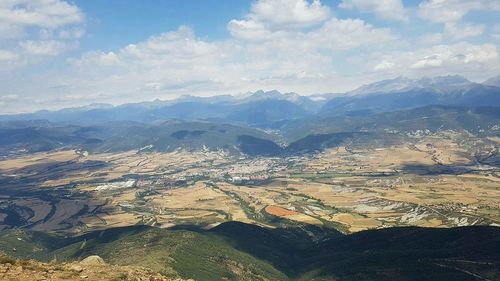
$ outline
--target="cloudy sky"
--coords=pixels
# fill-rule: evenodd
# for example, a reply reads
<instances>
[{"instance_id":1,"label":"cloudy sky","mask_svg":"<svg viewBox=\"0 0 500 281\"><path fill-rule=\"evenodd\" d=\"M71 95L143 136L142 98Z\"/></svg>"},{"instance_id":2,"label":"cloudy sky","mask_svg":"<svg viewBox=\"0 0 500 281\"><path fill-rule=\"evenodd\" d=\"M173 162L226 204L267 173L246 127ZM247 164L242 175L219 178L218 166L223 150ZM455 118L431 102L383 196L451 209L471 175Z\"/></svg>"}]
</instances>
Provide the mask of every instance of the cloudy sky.
<instances>
[{"instance_id":1,"label":"cloudy sky","mask_svg":"<svg viewBox=\"0 0 500 281\"><path fill-rule=\"evenodd\" d=\"M111 103L115 104L157 99L168 99L187 94L202 96L243 93L261 89L307 94L344 92L362 84L403 75L413 78L439 75L458 74L478 82L500 74L500 0L258 0L105 0L0 0L0 113L14 113L77 106L93 103Z\"/></svg>"}]
</instances>

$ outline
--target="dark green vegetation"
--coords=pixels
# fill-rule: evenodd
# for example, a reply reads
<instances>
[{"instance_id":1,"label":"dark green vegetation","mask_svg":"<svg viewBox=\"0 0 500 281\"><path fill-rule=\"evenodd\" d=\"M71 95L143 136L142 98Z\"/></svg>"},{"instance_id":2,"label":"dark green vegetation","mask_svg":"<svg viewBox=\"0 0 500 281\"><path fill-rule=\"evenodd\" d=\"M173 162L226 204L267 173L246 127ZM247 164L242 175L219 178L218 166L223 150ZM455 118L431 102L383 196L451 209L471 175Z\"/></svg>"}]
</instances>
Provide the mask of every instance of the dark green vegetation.
<instances>
[{"instance_id":1,"label":"dark green vegetation","mask_svg":"<svg viewBox=\"0 0 500 281\"><path fill-rule=\"evenodd\" d=\"M431 132L437 132L445 130L466 131L480 135L500 135L500 107L436 106L427 106L424 107L380 113L372 113L360 116L352 116L348 115L340 116L328 116L303 119L289 122L282 127L283 132L287 138L292 139L302 138L313 133L318 134L325 134L337 132L352 132L356 131L369 132L384 132L403 133L414 132L418 130L428 130Z\"/></svg>"},{"instance_id":2,"label":"dark green vegetation","mask_svg":"<svg viewBox=\"0 0 500 281\"><path fill-rule=\"evenodd\" d=\"M208 231L190 227L178 227L170 230L141 226L111 229L93 232L75 237L65 237L54 234L16 230L0 232L0 249L12 256L23 258L35 258L47 261L56 258L60 260L73 260L96 254L113 264L146 266L170 276L179 273L182 277L200 280L220 280L224 277L231 279L259 280L266 278L273 280L485 280L498 280L500 276L500 227L468 227L448 229L400 228L366 231L346 236L332 230L309 226L269 229L230 221Z\"/></svg>"},{"instance_id":3,"label":"dark green vegetation","mask_svg":"<svg viewBox=\"0 0 500 281\"><path fill-rule=\"evenodd\" d=\"M255 156L263 155L266 156L276 156L282 153L283 149L275 143L273 141L262 139L247 135L243 135L238 137L239 144L242 152L248 155Z\"/></svg>"},{"instance_id":4,"label":"dark green vegetation","mask_svg":"<svg viewBox=\"0 0 500 281\"><path fill-rule=\"evenodd\" d=\"M91 152L115 152L133 150L173 151L181 148L188 149L208 149L212 150L223 149L230 151L237 151L241 142L239 137L245 135L264 140L272 139L272 136L255 129L231 125L200 122L167 121L158 125L151 125L129 122L119 122L90 126L57 125L45 122L10 122L0 123L0 156L11 155L17 152L29 153L59 149L79 149Z\"/></svg>"}]
</instances>

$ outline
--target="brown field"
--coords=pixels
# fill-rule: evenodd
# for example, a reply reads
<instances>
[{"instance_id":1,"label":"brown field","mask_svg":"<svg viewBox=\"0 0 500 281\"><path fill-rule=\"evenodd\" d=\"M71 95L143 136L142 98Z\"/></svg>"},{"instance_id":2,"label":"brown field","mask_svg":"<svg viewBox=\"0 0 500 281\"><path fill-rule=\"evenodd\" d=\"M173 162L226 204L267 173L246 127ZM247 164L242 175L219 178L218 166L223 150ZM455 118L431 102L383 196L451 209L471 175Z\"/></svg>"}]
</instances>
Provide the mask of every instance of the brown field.
<instances>
[{"instance_id":1,"label":"brown field","mask_svg":"<svg viewBox=\"0 0 500 281\"><path fill-rule=\"evenodd\" d=\"M24 168L31 165L38 164L57 162L62 162L72 160L78 158L78 154L73 150L64 150L66 151L45 152L37 153L16 158L12 159L2 160L0 162L0 172L7 172L19 169Z\"/></svg>"},{"instance_id":2,"label":"brown field","mask_svg":"<svg viewBox=\"0 0 500 281\"><path fill-rule=\"evenodd\" d=\"M6 185L0 188L0 209L17 206L19 214L35 229L80 231L88 229L130 225L141 223L163 227L170 227L177 224L195 224L210 227L229 220L272 226L266 219L265 213L297 222L321 225L330 222L340 226L342 231L353 232L369 229L397 226L447 227L478 224L485 225L500 225L500 172L497 166L487 164L477 165L474 156L483 151L494 151L498 138L471 140L465 145L460 135L450 133L437 136L426 136L401 145L372 149L340 147L312 156L297 158L291 166L285 160L262 158L253 160L224 157L214 152L196 152L178 151L166 153L140 153L136 151L83 155L70 151L43 153L0 161L0 174L9 179L23 180L28 183ZM248 176L264 174L269 175L269 180L258 184L250 183L238 184L226 179L226 175ZM132 186L98 189L112 182L126 182L132 175L135 182ZM7 216L0 211L0 228ZM87 165L93 161L105 164L95 167ZM179 179L185 179L183 184L171 183ZM39 197L40 190L51 196ZM16 196L16 190L24 192L22 196Z\"/></svg>"},{"instance_id":3,"label":"brown field","mask_svg":"<svg viewBox=\"0 0 500 281\"><path fill-rule=\"evenodd\" d=\"M276 206L267 206L265 209L267 213L277 216L290 216L300 214L300 213L283 208Z\"/></svg>"}]
</instances>

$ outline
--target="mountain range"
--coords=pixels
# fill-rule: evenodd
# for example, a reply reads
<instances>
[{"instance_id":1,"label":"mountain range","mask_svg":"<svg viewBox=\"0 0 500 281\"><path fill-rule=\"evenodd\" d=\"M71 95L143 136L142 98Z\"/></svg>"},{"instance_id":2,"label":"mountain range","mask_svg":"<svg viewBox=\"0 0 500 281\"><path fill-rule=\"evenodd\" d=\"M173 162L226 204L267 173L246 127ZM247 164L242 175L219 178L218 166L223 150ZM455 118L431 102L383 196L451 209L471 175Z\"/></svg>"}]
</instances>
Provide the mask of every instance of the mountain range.
<instances>
[{"instance_id":1,"label":"mountain range","mask_svg":"<svg viewBox=\"0 0 500 281\"><path fill-rule=\"evenodd\" d=\"M482 84L471 82L461 76L445 76L415 80L403 77L373 83L341 95L327 95L301 96L295 93L281 93L277 91L259 91L239 96L227 96L204 97L185 96L173 101L156 101L115 106L104 104L95 104L84 107L13 115L0 115L0 155L4 156L22 151L33 152L65 148L72 148L98 152L122 151L147 147L156 151L171 151L179 148L190 149L226 150L255 156L262 155L273 156L317 151L344 143L360 142L366 145L375 142L389 144L401 138L403 133L426 129L432 132L440 130L459 130L484 135L500 135L500 88L496 85L500 77L489 79Z\"/></svg>"},{"instance_id":2,"label":"mountain range","mask_svg":"<svg viewBox=\"0 0 500 281\"><path fill-rule=\"evenodd\" d=\"M207 97L183 96L175 100L165 101L157 100L153 101L115 106L104 104L95 104L78 108L71 108L54 111L40 111L32 113L0 116L0 121L17 120L30 120L41 119L53 122L75 124L93 124L114 121L130 121L146 123L160 122L171 119L194 120L201 120L272 128L279 122L317 115L325 116L349 114L353 115L383 112L433 105L476 106L500 106L500 76L489 79L483 83L474 83L460 76L444 76L415 80L403 77L399 77L362 86L355 90L342 94L330 94L307 96L301 96L295 93L281 93L275 90L271 91L259 91L238 96L231 95Z\"/></svg>"}]
</instances>

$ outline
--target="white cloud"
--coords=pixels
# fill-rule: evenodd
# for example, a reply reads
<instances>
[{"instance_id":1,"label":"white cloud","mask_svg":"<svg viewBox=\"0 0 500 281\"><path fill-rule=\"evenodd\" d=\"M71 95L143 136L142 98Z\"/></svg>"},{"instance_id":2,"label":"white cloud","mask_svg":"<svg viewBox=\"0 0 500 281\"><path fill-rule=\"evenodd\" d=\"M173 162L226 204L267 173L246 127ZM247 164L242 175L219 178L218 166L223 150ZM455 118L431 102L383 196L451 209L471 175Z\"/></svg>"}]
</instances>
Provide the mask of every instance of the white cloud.
<instances>
[{"instance_id":1,"label":"white cloud","mask_svg":"<svg viewBox=\"0 0 500 281\"><path fill-rule=\"evenodd\" d=\"M420 2L418 12L419 16L425 19L435 22L439 22L443 23L450 22L455 22L461 19L466 14L471 10L480 8L482 4L478 1L460 0L429 0Z\"/></svg>"},{"instance_id":2,"label":"white cloud","mask_svg":"<svg viewBox=\"0 0 500 281\"><path fill-rule=\"evenodd\" d=\"M62 39L77 39L81 38L85 34L85 30L81 27L78 26L76 27L64 29L58 31L58 37Z\"/></svg>"},{"instance_id":3,"label":"white cloud","mask_svg":"<svg viewBox=\"0 0 500 281\"><path fill-rule=\"evenodd\" d=\"M308 2L304 0L261 0L253 3L251 13L243 20L232 19L228 24L228 29L234 38L250 41L265 41L267 48L279 45L286 45L286 47L315 49L320 48L339 50L358 47L367 44L377 45L386 43L394 38L389 29L385 28L377 28L359 19L339 19L330 15L329 9L321 5L319 1ZM315 28L303 29L304 24L316 24ZM276 16L272 17L270 12L275 12Z\"/></svg>"},{"instance_id":4,"label":"white cloud","mask_svg":"<svg viewBox=\"0 0 500 281\"><path fill-rule=\"evenodd\" d=\"M485 31L485 26L469 23L461 23L463 17L472 11L500 11L500 1L484 0L476 0L472 1L468 0L426 0L419 4L418 14L421 18L429 20L436 23L443 23L445 26L445 31L450 35L456 39L462 39L468 37L481 35Z\"/></svg>"},{"instance_id":5,"label":"white cloud","mask_svg":"<svg viewBox=\"0 0 500 281\"><path fill-rule=\"evenodd\" d=\"M419 43L429 45L435 45L442 42L443 40L443 34L439 32L435 32L437 33L427 33L419 37Z\"/></svg>"},{"instance_id":6,"label":"white cloud","mask_svg":"<svg viewBox=\"0 0 500 281\"><path fill-rule=\"evenodd\" d=\"M246 15L244 19L233 19L227 24L228 29L233 37L248 40L255 41L264 40L279 36L279 31L286 32L294 31L320 24L331 17L330 9L326 6L322 5L319 0L314 0L311 2L307 0L260 0L253 3L250 12Z\"/></svg>"},{"instance_id":7,"label":"white cloud","mask_svg":"<svg viewBox=\"0 0 500 281\"><path fill-rule=\"evenodd\" d=\"M491 44L485 44L477 46L469 46L464 49L463 54L458 54L455 58L467 64L470 63L498 62L499 55L496 46Z\"/></svg>"},{"instance_id":8,"label":"white cloud","mask_svg":"<svg viewBox=\"0 0 500 281\"><path fill-rule=\"evenodd\" d=\"M258 41L272 38L273 32L267 30L263 23L257 22L253 20L231 20L228 24L228 29L233 37L245 40L249 40Z\"/></svg>"},{"instance_id":9,"label":"white cloud","mask_svg":"<svg viewBox=\"0 0 500 281\"><path fill-rule=\"evenodd\" d=\"M442 55L434 54L436 55L427 56L419 60L411 66L411 68L416 69L432 67L438 67L442 65L443 64L443 60L441 56Z\"/></svg>"},{"instance_id":10,"label":"white cloud","mask_svg":"<svg viewBox=\"0 0 500 281\"><path fill-rule=\"evenodd\" d=\"M213 54L218 51L212 44L196 39L194 32L191 28L182 25L177 31L164 33L158 36L152 36L147 41L137 44L129 44L122 52L127 54L127 56L132 56L138 59L173 59L177 59L185 61L190 60L195 60L200 57L209 54Z\"/></svg>"},{"instance_id":11,"label":"white cloud","mask_svg":"<svg viewBox=\"0 0 500 281\"><path fill-rule=\"evenodd\" d=\"M20 42L20 46L26 54L30 55L41 56L56 56L63 52L68 46L63 42L54 40L42 41L37 41L29 40L27 41Z\"/></svg>"},{"instance_id":12,"label":"white cloud","mask_svg":"<svg viewBox=\"0 0 500 281\"><path fill-rule=\"evenodd\" d=\"M495 64L499 64L499 54L496 46L491 44L474 45L469 43L462 42L454 45L438 45L426 50L420 50L418 54L413 53L407 55L416 57L418 59L410 67L414 69L420 69L438 67L442 67L441 71L451 68L459 67L464 69L466 68L486 71L488 68L492 69L496 69Z\"/></svg>"},{"instance_id":13,"label":"white cloud","mask_svg":"<svg viewBox=\"0 0 500 281\"><path fill-rule=\"evenodd\" d=\"M0 61L12 61L17 60L18 56L16 53L6 50L0 50Z\"/></svg>"},{"instance_id":14,"label":"white cloud","mask_svg":"<svg viewBox=\"0 0 500 281\"><path fill-rule=\"evenodd\" d=\"M22 26L22 27L31 26L55 29L71 24L81 23L84 17L80 10L76 6L60 0L3 0L0 4L0 21L3 25Z\"/></svg>"},{"instance_id":15,"label":"white cloud","mask_svg":"<svg viewBox=\"0 0 500 281\"><path fill-rule=\"evenodd\" d=\"M463 41L458 43L448 44L440 44L429 46L419 46L405 50L393 50L385 52L376 51L364 54L358 54L359 59L355 62L362 69L362 65L366 65L371 66L372 72L365 72L359 77L368 76L372 77L373 81L379 80L382 77L388 78L401 75L418 78L424 76L434 76L450 74L459 74L474 80L480 81L500 73L500 56L498 48L495 44L474 44Z\"/></svg>"},{"instance_id":16,"label":"white cloud","mask_svg":"<svg viewBox=\"0 0 500 281\"><path fill-rule=\"evenodd\" d=\"M401 0L380 0L376 1L370 0L343 0L339 5L340 8L351 9L357 9L363 12L374 13L377 17L388 20L404 21L408 20L408 16L406 11Z\"/></svg>"},{"instance_id":17,"label":"white cloud","mask_svg":"<svg viewBox=\"0 0 500 281\"><path fill-rule=\"evenodd\" d=\"M394 63L390 61L384 60L374 66L374 70L377 71L384 71L392 69L396 66L395 63Z\"/></svg>"},{"instance_id":18,"label":"white cloud","mask_svg":"<svg viewBox=\"0 0 500 281\"><path fill-rule=\"evenodd\" d=\"M261 0L252 3L251 13L246 17L250 20L263 23L270 29L279 28L289 28L310 26L321 22L329 18L330 14L330 10L327 6L323 6L319 0L314 0L310 2L307 0Z\"/></svg>"},{"instance_id":19,"label":"white cloud","mask_svg":"<svg viewBox=\"0 0 500 281\"><path fill-rule=\"evenodd\" d=\"M500 2L492 0L473 0L475 1L467 0L425 0L419 4L419 8L418 13L420 17L436 22L446 23L447 22L456 22L460 20L468 13L475 10L498 11L500 10Z\"/></svg>"},{"instance_id":20,"label":"white cloud","mask_svg":"<svg viewBox=\"0 0 500 281\"><path fill-rule=\"evenodd\" d=\"M0 53L0 60L12 62L0 66L0 71L7 72L14 68L42 62L44 57L53 57L59 55L65 51L78 44L78 40L84 33L82 26L85 17L78 7L66 1L60 0L4 0L0 2L0 45L3 49Z\"/></svg>"},{"instance_id":21,"label":"white cloud","mask_svg":"<svg viewBox=\"0 0 500 281\"><path fill-rule=\"evenodd\" d=\"M457 39L462 39L464 38L478 36L484 33L485 29L485 25L477 25L469 23L459 24L461 23L456 23L450 22L452 23L446 23L445 26L445 31L452 36Z\"/></svg>"},{"instance_id":22,"label":"white cloud","mask_svg":"<svg viewBox=\"0 0 500 281\"><path fill-rule=\"evenodd\" d=\"M335 50L344 50L359 47L365 45L371 46L382 45L395 39L390 30L385 28L376 28L360 19L346 19L344 20L333 18L327 22L318 30L310 33L309 39L313 39L317 46L326 46Z\"/></svg>"}]
</instances>

